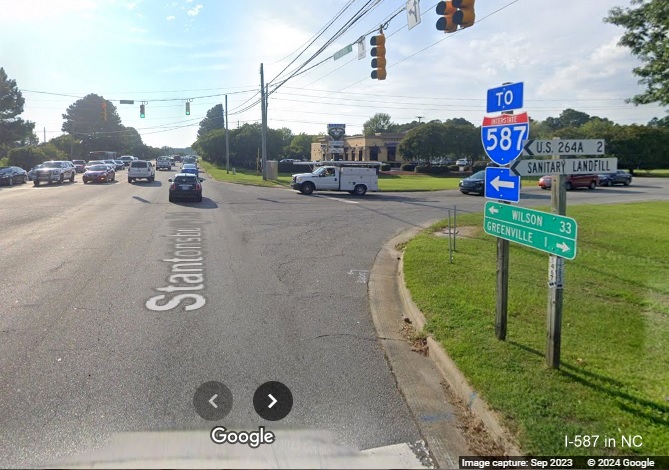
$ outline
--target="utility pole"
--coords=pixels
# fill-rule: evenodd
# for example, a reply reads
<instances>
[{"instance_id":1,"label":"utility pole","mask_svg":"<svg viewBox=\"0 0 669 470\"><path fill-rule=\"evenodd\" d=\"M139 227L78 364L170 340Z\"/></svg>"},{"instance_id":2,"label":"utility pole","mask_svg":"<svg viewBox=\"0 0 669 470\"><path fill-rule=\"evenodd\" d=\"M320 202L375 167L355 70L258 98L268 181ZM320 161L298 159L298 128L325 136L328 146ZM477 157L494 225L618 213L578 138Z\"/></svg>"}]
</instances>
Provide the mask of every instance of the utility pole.
<instances>
[{"instance_id":1,"label":"utility pole","mask_svg":"<svg viewBox=\"0 0 669 470\"><path fill-rule=\"evenodd\" d=\"M416 116L418 119L419 124L421 123L421 119L425 117L423 116Z\"/></svg>"},{"instance_id":2,"label":"utility pole","mask_svg":"<svg viewBox=\"0 0 669 470\"><path fill-rule=\"evenodd\" d=\"M263 65L262 62L260 67L261 87L261 104L262 114L261 137L262 159L262 176L263 180L267 180L267 148L266 144L267 136L267 116L266 99L267 99L265 91L264 78Z\"/></svg>"},{"instance_id":3,"label":"utility pole","mask_svg":"<svg viewBox=\"0 0 669 470\"><path fill-rule=\"evenodd\" d=\"M44 126L43 130L43 134L44 138L43 142L46 143L46 129Z\"/></svg>"},{"instance_id":4,"label":"utility pole","mask_svg":"<svg viewBox=\"0 0 669 470\"><path fill-rule=\"evenodd\" d=\"M229 144L228 121L228 112L227 93L225 96L225 118L224 116L225 126L226 148L226 173L230 174L229 173Z\"/></svg>"}]
</instances>

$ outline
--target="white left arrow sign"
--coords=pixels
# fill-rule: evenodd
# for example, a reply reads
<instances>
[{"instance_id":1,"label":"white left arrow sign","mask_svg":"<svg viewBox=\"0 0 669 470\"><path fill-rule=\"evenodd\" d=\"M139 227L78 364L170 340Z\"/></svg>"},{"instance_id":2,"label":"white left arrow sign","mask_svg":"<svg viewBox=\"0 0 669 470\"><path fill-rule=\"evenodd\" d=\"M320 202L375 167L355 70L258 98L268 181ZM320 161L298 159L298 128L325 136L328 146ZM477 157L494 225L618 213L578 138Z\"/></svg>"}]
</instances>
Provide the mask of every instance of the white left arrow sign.
<instances>
[{"instance_id":1,"label":"white left arrow sign","mask_svg":"<svg viewBox=\"0 0 669 470\"><path fill-rule=\"evenodd\" d=\"M214 401L218 396L218 394L214 394L210 399L209 402L214 408L218 408L218 406Z\"/></svg>"},{"instance_id":2,"label":"white left arrow sign","mask_svg":"<svg viewBox=\"0 0 669 470\"><path fill-rule=\"evenodd\" d=\"M511 189L515 188L515 183L512 181L507 181L501 180L499 176L496 176L491 182L491 184L495 189L499 191L500 188L507 188Z\"/></svg>"}]
</instances>

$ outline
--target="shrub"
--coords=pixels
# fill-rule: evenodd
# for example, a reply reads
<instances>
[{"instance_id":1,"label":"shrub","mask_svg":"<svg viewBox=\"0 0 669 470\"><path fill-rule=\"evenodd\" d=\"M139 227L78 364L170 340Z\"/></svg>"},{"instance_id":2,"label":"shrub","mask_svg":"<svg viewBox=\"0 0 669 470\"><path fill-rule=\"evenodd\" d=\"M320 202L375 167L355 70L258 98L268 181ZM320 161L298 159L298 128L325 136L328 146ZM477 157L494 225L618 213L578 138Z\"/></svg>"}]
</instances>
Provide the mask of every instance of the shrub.
<instances>
[{"instance_id":1,"label":"shrub","mask_svg":"<svg viewBox=\"0 0 669 470\"><path fill-rule=\"evenodd\" d=\"M41 148L32 146L28 147L15 148L9 151L7 159L9 165L21 167L28 170L37 165L49 160L48 156L43 152Z\"/></svg>"},{"instance_id":2,"label":"shrub","mask_svg":"<svg viewBox=\"0 0 669 470\"><path fill-rule=\"evenodd\" d=\"M430 166L424 165L418 165L414 170L415 173L429 174L433 175L440 174L446 174L449 172L449 168L447 166L437 165Z\"/></svg>"},{"instance_id":3,"label":"shrub","mask_svg":"<svg viewBox=\"0 0 669 470\"><path fill-rule=\"evenodd\" d=\"M380 171L390 171L391 169L391 165L387 163L383 163L380 167Z\"/></svg>"},{"instance_id":4,"label":"shrub","mask_svg":"<svg viewBox=\"0 0 669 470\"><path fill-rule=\"evenodd\" d=\"M404 163L406 164L402 164L400 168L402 172L403 171L414 171L416 164L412 163Z\"/></svg>"}]
</instances>

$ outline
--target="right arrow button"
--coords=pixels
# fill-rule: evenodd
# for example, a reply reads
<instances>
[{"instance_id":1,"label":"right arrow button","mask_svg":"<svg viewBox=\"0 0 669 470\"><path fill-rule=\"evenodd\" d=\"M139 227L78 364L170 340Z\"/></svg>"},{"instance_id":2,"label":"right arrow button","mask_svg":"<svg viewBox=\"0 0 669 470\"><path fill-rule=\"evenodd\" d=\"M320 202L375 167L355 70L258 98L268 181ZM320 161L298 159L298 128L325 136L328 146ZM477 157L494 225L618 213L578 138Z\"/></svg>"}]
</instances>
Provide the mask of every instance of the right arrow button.
<instances>
[{"instance_id":1,"label":"right arrow button","mask_svg":"<svg viewBox=\"0 0 669 470\"><path fill-rule=\"evenodd\" d=\"M262 384L256 391L253 398L254 408L257 414L262 418L269 421L277 421L286 417L291 411L293 404L293 397L289 388L280 382L273 381Z\"/></svg>"}]
</instances>

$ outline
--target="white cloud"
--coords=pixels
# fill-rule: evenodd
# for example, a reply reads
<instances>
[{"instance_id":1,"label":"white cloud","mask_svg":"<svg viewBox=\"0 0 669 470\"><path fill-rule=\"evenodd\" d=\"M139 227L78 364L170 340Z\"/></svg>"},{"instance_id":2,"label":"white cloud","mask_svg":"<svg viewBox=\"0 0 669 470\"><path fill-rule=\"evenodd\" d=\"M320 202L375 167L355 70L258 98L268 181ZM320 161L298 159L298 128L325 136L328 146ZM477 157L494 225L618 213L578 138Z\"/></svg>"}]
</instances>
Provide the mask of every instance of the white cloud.
<instances>
[{"instance_id":1,"label":"white cloud","mask_svg":"<svg viewBox=\"0 0 669 470\"><path fill-rule=\"evenodd\" d=\"M187 14L190 16L197 16L201 8L202 10L203 6L204 5L198 4L194 6L195 7L187 11Z\"/></svg>"},{"instance_id":2,"label":"white cloud","mask_svg":"<svg viewBox=\"0 0 669 470\"><path fill-rule=\"evenodd\" d=\"M176 17L173 15L169 15L171 16L167 16L166 19L166 20L170 21L175 20Z\"/></svg>"},{"instance_id":3,"label":"white cloud","mask_svg":"<svg viewBox=\"0 0 669 470\"><path fill-rule=\"evenodd\" d=\"M126 5L129 10L134 10L136 8L137 4L136 2L130 2L126 4Z\"/></svg>"}]
</instances>

